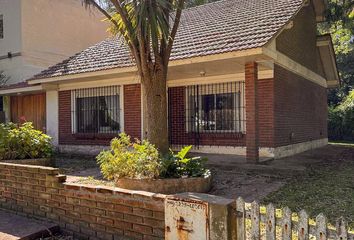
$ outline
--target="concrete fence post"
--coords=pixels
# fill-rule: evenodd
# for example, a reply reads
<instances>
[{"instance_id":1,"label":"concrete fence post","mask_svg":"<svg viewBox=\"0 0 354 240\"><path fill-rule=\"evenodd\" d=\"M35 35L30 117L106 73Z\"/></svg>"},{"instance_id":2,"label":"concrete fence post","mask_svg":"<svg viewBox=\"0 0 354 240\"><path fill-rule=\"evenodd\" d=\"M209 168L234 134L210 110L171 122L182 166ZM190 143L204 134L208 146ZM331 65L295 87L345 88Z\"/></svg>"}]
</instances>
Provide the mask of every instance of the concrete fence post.
<instances>
[{"instance_id":1,"label":"concrete fence post","mask_svg":"<svg viewBox=\"0 0 354 240\"><path fill-rule=\"evenodd\" d=\"M235 239L236 231L235 217L233 217L233 213L235 206L235 200L228 199L212 195L197 193L184 193L167 197L165 203L165 239L168 240L220 240L220 239L231 240Z\"/></svg>"}]
</instances>

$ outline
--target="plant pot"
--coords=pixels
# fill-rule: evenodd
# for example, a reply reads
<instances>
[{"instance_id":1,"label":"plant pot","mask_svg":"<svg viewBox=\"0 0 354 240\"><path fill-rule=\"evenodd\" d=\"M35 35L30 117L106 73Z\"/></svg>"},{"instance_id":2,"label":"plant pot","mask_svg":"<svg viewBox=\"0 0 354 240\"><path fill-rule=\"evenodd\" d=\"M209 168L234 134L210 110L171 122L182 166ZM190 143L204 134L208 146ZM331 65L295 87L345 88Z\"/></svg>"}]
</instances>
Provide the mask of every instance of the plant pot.
<instances>
[{"instance_id":1,"label":"plant pot","mask_svg":"<svg viewBox=\"0 0 354 240\"><path fill-rule=\"evenodd\" d=\"M206 177L181 178L151 179L135 179L123 178L116 181L116 186L121 188L133 190L138 190L157 193L168 194L172 194L186 192L191 192L204 193L209 191L211 187L211 175Z\"/></svg>"},{"instance_id":2,"label":"plant pot","mask_svg":"<svg viewBox=\"0 0 354 240\"><path fill-rule=\"evenodd\" d=\"M51 158L40 158L36 159L24 159L6 160L0 160L0 162L5 163L19 164L24 165L28 165L45 166L52 166L53 164L53 162Z\"/></svg>"}]
</instances>

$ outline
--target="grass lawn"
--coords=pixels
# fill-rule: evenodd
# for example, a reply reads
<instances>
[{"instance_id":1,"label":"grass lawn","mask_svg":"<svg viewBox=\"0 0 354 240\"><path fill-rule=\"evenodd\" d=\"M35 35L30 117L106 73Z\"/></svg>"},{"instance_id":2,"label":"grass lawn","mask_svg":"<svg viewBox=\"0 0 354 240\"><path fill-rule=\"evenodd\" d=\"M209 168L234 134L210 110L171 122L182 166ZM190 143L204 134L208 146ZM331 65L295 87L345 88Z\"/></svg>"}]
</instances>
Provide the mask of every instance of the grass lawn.
<instances>
[{"instance_id":1,"label":"grass lawn","mask_svg":"<svg viewBox=\"0 0 354 240\"><path fill-rule=\"evenodd\" d=\"M340 161L327 162L326 164L317 165L308 170L304 176L300 176L292 179L284 186L277 191L270 194L264 199L264 203L272 202L273 203L280 207L287 206L294 211L298 211L304 209L313 217L320 213L324 213L328 218L330 223L335 224L336 218L343 215L347 220L351 229L354 230L354 153L354 149L343 158L343 156L337 156Z\"/></svg>"}]
</instances>

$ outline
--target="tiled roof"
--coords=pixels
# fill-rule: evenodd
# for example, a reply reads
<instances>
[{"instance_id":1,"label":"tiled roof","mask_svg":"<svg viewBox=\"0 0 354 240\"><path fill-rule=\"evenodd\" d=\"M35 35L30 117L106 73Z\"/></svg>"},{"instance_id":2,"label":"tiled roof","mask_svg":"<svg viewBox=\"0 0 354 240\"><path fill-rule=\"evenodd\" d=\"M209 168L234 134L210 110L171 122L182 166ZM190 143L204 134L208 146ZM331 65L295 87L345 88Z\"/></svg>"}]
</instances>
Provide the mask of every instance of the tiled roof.
<instances>
[{"instance_id":1,"label":"tiled roof","mask_svg":"<svg viewBox=\"0 0 354 240\"><path fill-rule=\"evenodd\" d=\"M21 88L32 87L32 85L30 85L26 82L21 82L13 84L2 86L0 87L0 91L5 90L14 89Z\"/></svg>"},{"instance_id":2,"label":"tiled roof","mask_svg":"<svg viewBox=\"0 0 354 240\"><path fill-rule=\"evenodd\" d=\"M182 14L180 26L175 41L171 56L171 60L175 60L242 50L260 47L264 45L294 16L301 6L303 0L223 0L221 1L212 3L184 10ZM122 40L118 38L111 38L103 41L36 75L31 79L36 79L53 77L74 74L126 67L134 65L128 49Z\"/></svg>"}]
</instances>

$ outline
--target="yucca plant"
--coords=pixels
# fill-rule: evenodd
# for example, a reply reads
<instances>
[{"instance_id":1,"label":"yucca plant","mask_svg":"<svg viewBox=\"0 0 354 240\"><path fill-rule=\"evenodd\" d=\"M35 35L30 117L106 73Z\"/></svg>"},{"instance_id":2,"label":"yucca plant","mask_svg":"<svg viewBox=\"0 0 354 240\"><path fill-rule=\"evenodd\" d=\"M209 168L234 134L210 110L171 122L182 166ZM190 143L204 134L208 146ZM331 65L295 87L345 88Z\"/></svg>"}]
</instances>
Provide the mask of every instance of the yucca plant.
<instances>
[{"instance_id":1,"label":"yucca plant","mask_svg":"<svg viewBox=\"0 0 354 240\"><path fill-rule=\"evenodd\" d=\"M179 24L182 10L184 5L184 0L86 0L82 0L88 5L96 6L106 17L111 24L110 30L113 34L121 36L129 49L137 67L137 71L140 77L143 90L144 132L144 138L149 140L153 144L163 153L168 153L169 145L168 141L167 110L167 95L166 91L168 66L172 48Z\"/></svg>"}]
</instances>

